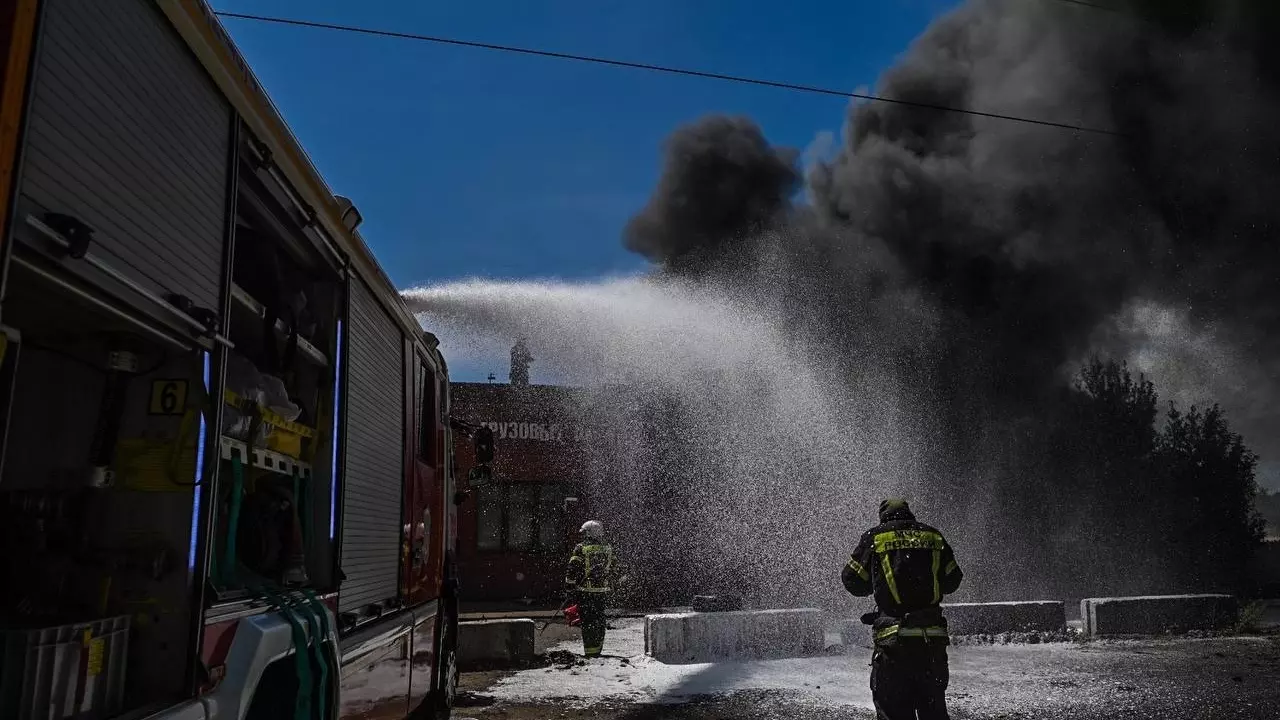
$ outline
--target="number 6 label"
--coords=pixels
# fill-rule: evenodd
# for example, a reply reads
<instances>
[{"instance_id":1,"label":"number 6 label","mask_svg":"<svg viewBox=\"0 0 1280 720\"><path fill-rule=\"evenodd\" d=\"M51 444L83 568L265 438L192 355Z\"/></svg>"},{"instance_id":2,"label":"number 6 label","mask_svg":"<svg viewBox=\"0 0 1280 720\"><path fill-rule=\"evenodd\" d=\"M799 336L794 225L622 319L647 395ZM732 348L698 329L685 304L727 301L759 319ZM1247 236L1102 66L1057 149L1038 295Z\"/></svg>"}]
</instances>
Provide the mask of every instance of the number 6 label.
<instances>
[{"instance_id":1,"label":"number 6 label","mask_svg":"<svg viewBox=\"0 0 1280 720\"><path fill-rule=\"evenodd\" d=\"M152 382L148 410L149 415L181 415L185 411L188 386L188 381L177 379L161 379Z\"/></svg>"}]
</instances>

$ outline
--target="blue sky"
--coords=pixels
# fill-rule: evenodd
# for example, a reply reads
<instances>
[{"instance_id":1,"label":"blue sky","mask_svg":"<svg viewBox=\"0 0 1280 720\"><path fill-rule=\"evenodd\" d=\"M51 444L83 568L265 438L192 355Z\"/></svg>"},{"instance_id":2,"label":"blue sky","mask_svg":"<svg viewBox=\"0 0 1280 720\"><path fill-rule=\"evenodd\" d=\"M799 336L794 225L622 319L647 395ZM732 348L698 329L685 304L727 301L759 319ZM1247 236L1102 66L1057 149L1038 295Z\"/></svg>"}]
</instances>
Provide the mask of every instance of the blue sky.
<instances>
[{"instance_id":1,"label":"blue sky","mask_svg":"<svg viewBox=\"0 0 1280 720\"><path fill-rule=\"evenodd\" d=\"M466 277L583 279L642 270L644 262L621 247L620 232L627 219L643 205L660 171L661 143L674 127L710 113L745 114L755 119L774 143L806 148L823 132L839 134L846 107L845 100L708 80L330 31L226 19L225 24L331 187L356 201L366 221L361 232L400 288ZM848 90L869 86L934 16L956 4L955 0L865 0L752 3L724 0L471 0L467 2L424 2L409 0L214 0L218 10L296 18L677 66ZM454 366L454 379L480 380L490 369L505 377L505 358L496 367Z\"/></svg>"}]
</instances>

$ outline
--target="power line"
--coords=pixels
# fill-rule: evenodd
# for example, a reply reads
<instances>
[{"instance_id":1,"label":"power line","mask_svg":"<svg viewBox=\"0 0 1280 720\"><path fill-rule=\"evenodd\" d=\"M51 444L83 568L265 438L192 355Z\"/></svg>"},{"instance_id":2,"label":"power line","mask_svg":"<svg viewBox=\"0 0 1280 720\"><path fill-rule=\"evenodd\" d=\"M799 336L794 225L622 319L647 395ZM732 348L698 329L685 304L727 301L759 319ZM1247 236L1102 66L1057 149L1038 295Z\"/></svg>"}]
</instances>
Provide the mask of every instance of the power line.
<instances>
[{"instance_id":1,"label":"power line","mask_svg":"<svg viewBox=\"0 0 1280 720\"><path fill-rule=\"evenodd\" d=\"M1059 2L1108 12L1119 13L1125 13L1125 10L1117 7L1099 4L1094 2L1090 2L1086 0L1055 0Z\"/></svg>"},{"instance_id":2,"label":"power line","mask_svg":"<svg viewBox=\"0 0 1280 720\"><path fill-rule=\"evenodd\" d=\"M921 102L898 99L807 85L766 80L756 78L597 57L433 36L357 27L353 26L222 11L215 11L216 15L227 18L301 27L341 31L386 38L392 38L533 56L716 80L852 99L859 99L943 112L950 112L1109 136L1122 136L1120 132L1111 130Z\"/></svg>"}]
</instances>

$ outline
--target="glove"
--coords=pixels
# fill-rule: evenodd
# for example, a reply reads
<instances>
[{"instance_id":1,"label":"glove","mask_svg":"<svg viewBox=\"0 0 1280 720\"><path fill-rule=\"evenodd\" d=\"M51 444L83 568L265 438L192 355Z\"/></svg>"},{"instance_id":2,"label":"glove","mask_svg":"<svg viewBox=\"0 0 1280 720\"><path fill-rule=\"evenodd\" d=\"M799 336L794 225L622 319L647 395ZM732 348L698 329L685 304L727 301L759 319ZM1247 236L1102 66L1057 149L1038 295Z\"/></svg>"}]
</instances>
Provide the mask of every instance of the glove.
<instances>
[{"instance_id":1,"label":"glove","mask_svg":"<svg viewBox=\"0 0 1280 720\"><path fill-rule=\"evenodd\" d=\"M860 620L862 624L870 626L873 625L880 616L879 610L865 613L860 616Z\"/></svg>"}]
</instances>

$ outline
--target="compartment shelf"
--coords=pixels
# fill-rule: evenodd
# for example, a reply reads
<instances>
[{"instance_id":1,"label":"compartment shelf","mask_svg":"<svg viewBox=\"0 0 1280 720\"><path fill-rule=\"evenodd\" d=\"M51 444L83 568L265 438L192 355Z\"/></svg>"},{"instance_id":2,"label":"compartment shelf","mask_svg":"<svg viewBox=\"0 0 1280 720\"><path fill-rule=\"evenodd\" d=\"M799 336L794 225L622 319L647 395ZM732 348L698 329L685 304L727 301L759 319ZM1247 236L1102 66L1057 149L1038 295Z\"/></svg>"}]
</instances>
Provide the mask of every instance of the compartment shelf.
<instances>
[{"instance_id":1,"label":"compartment shelf","mask_svg":"<svg viewBox=\"0 0 1280 720\"><path fill-rule=\"evenodd\" d=\"M231 288L233 298L244 308L261 319L265 316L265 307L247 292L233 282ZM315 362L323 366L328 366L328 357L311 343L303 338L298 338L297 342L299 350L309 357ZM288 328L283 321L277 319L275 326L277 331L283 336L287 336Z\"/></svg>"},{"instance_id":2,"label":"compartment shelf","mask_svg":"<svg viewBox=\"0 0 1280 720\"><path fill-rule=\"evenodd\" d=\"M226 436L221 436L221 456L225 461L237 457L252 467L263 469L291 477L296 467L299 478L309 481L312 471L311 464L303 462L284 454L257 447L250 448L246 443Z\"/></svg>"}]
</instances>

